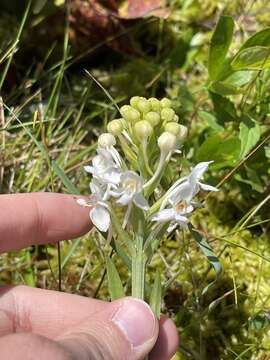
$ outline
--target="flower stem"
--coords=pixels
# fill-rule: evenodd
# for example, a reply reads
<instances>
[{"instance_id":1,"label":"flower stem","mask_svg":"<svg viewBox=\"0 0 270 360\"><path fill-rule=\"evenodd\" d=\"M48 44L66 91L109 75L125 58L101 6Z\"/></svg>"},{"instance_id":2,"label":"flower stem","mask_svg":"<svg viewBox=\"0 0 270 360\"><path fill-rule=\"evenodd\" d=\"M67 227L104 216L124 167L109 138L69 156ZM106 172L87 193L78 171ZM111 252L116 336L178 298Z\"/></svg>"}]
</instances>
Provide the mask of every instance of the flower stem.
<instances>
[{"instance_id":1,"label":"flower stem","mask_svg":"<svg viewBox=\"0 0 270 360\"><path fill-rule=\"evenodd\" d=\"M132 257L132 296L137 298L144 299L145 277L146 261L144 252L143 247L143 237L139 235L136 235L135 240L135 245Z\"/></svg>"}]
</instances>

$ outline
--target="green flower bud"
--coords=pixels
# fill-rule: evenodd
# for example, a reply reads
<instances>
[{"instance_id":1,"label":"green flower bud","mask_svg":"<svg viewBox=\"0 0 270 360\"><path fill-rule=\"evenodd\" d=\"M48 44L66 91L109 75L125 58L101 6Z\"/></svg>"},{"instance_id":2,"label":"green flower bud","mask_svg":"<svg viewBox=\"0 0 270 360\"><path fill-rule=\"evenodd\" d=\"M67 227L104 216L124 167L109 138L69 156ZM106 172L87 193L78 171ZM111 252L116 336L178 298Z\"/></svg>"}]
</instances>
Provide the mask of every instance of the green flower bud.
<instances>
[{"instance_id":1,"label":"green flower bud","mask_svg":"<svg viewBox=\"0 0 270 360\"><path fill-rule=\"evenodd\" d=\"M157 112L151 111L149 112L145 115L144 119L148 122L154 127L159 124L160 120L160 116Z\"/></svg>"},{"instance_id":2,"label":"green flower bud","mask_svg":"<svg viewBox=\"0 0 270 360\"><path fill-rule=\"evenodd\" d=\"M137 109L138 101L139 103L140 97L138 96L133 96L130 100L130 105L135 108Z\"/></svg>"},{"instance_id":3,"label":"green flower bud","mask_svg":"<svg viewBox=\"0 0 270 360\"><path fill-rule=\"evenodd\" d=\"M146 98L142 97L141 96L137 104L136 108L142 113L146 113L150 111L151 111L151 105Z\"/></svg>"},{"instance_id":4,"label":"green flower bud","mask_svg":"<svg viewBox=\"0 0 270 360\"><path fill-rule=\"evenodd\" d=\"M114 119L116 120L113 120L107 124L107 128L108 132L116 136L121 134L123 130L124 127L123 126L122 120L118 119Z\"/></svg>"},{"instance_id":5,"label":"green flower bud","mask_svg":"<svg viewBox=\"0 0 270 360\"><path fill-rule=\"evenodd\" d=\"M158 139L158 145L160 149L160 151L166 154L175 149L176 143L176 136L169 132L163 132Z\"/></svg>"},{"instance_id":6,"label":"green flower bud","mask_svg":"<svg viewBox=\"0 0 270 360\"><path fill-rule=\"evenodd\" d=\"M181 129L181 125L177 123L173 122L170 122L165 125L165 131L169 132L178 137L178 136L180 133Z\"/></svg>"},{"instance_id":7,"label":"green flower bud","mask_svg":"<svg viewBox=\"0 0 270 360\"><path fill-rule=\"evenodd\" d=\"M104 133L100 135L98 139L98 145L101 147L105 147L114 146L116 144L116 140L114 136L112 134L108 133Z\"/></svg>"},{"instance_id":8,"label":"green flower bud","mask_svg":"<svg viewBox=\"0 0 270 360\"><path fill-rule=\"evenodd\" d=\"M150 123L144 120L142 120L138 122L134 125L134 131L138 139L141 140L148 138L153 132L153 127L149 124Z\"/></svg>"},{"instance_id":9,"label":"green flower bud","mask_svg":"<svg viewBox=\"0 0 270 360\"><path fill-rule=\"evenodd\" d=\"M129 105L125 105L121 107L120 112L124 119L128 121L129 122L135 122L139 120L140 120L140 115L139 111L133 108L133 107Z\"/></svg>"},{"instance_id":10,"label":"green flower bud","mask_svg":"<svg viewBox=\"0 0 270 360\"><path fill-rule=\"evenodd\" d=\"M151 98L149 98L148 101L150 103L152 111L159 112L161 108L161 105L159 100L153 97Z\"/></svg>"},{"instance_id":11,"label":"green flower bud","mask_svg":"<svg viewBox=\"0 0 270 360\"><path fill-rule=\"evenodd\" d=\"M164 122L169 122L173 121L175 114L174 110L170 108L163 108L161 111L161 116L162 120L166 121Z\"/></svg>"},{"instance_id":12,"label":"green flower bud","mask_svg":"<svg viewBox=\"0 0 270 360\"><path fill-rule=\"evenodd\" d=\"M172 120L172 121L177 122L179 121L179 116L176 114L175 114Z\"/></svg>"},{"instance_id":13,"label":"green flower bud","mask_svg":"<svg viewBox=\"0 0 270 360\"><path fill-rule=\"evenodd\" d=\"M188 132L188 131L187 127L183 125L178 125L180 126L180 130L178 136L178 138L182 141L186 139Z\"/></svg>"},{"instance_id":14,"label":"green flower bud","mask_svg":"<svg viewBox=\"0 0 270 360\"><path fill-rule=\"evenodd\" d=\"M161 102L161 107L164 108L169 108L173 105L172 104L171 100L167 98L163 98L162 100L161 98L160 104Z\"/></svg>"}]
</instances>

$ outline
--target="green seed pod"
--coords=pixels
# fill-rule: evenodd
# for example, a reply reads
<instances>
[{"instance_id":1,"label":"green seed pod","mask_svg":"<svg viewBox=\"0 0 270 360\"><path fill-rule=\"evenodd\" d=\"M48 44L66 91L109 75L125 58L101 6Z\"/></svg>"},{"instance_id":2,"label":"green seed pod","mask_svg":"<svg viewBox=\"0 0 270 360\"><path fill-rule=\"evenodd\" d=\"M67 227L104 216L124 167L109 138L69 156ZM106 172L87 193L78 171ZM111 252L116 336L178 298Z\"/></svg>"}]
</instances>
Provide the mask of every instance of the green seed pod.
<instances>
[{"instance_id":1,"label":"green seed pod","mask_svg":"<svg viewBox=\"0 0 270 360\"><path fill-rule=\"evenodd\" d=\"M120 112L124 119L129 122L135 122L140 120L140 115L139 111L133 108L133 107L129 105L125 105L121 107Z\"/></svg>"},{"instance_id":2,"label":"green seed pod","mask_svg":"<svg viewBox=\"0 0 270 360\"><path fill-rule=\"evenodd\" d=\"M174 110L170 108L163 108L161 111L161 116L162 120L166 122L170 122L173 121L175 114Z\"/></svg>"},{"instance_id":3,"label":"green seed pod","mask_svg":"<svg viewBox=\"0 0 270 360\"><path fill-rule=\"evenodd\" d=\"M149 98L148 101L151 105L151 107L152 111L159 112L161 108L161 105L159 100L153 97L151 98Z\"/></svg>"},{"instance_id":4,"label":"green seed pod","mask_svg":"<svg viewBox=\"0 0 270 360\"><path fill-rule=\"evenodd\" d=\"M137 109L138 101L139 103L140 97L138 96L133 96L130 100L130 105L136 109Z\"/></svg>"},{"instance_id":5,"label":"green seed pod","mask_svg":"<svg viewBox=\"0 0 270 360\"><path fill-rule=\"evenodd\" d=\"M116 144L116 140L114 136L112 134L108 133L104 133L100 135L98 139L98 145L101 147L105 147L114 146Z\"/></svg>"},{"instance_id":6,"label":"green seed pod","mask_svg":"<svg viewBox=\"0 0 270 360\"><path fill-rule=\"evenodd\" d=\"M108 132L116 136L121 134L124 128L123 125L122 120L118 119L114 119L116 120L113 120L107 124L107 128Z\"/></svg>"},{"instance_id":7,"label":"green seed pod","mask_svg":"<svg viewBox=\"0 0 270 360\"><path fill-rule=\"evenodd\" d=\"M158 139L158 145L160 149L160 151L166 154L175 149L176 143L176 136L169 132L163 132Z\"/></svg>"},{"instance_id":8,"label":"green seed pod","mask_svg":"<svg viewBox=\"0 0 270 360\"><path fill-rule=\"evenodd\" d=\"M136 108L142 113L149 113L147 112L151 111L151 105L146 98L142 97L141 96L138 102Z\"/></svg>"},{"instance_id":9,"label":"green seed pod","mask_svg":"<svg viewBox=\"0 0 270 360\"><path fill-rule=\"evenodd\" d=\"M151 111L149 112L145 115L144 119L148 122L154 127L158 125L160 121L160 116L157 112Z\"/></svg>"},{"instance_id":10,"label":"green seed pod","mask_svg":"<svg viewBox=\"0 0 270 360\"><path fill-rule=\"evenodd\" d=\"M134 125L134 131L138 139L141 140L148 138L153 132L153 127L149 124L150 123L144 120L142 120L138 122Z\"/></svg>"},{"instance_id":11,"label":"green seed pod","mask_svg":"<svg viewBox=\"0 0 270 360\"><path fill-rule=\"evenodd\" d=\"M167 98L163 98L162 100L161 98L160 104L161 102L161 107L164 108L169 108L173 105L172 104L171 100Z\"/></svg>"},{"instance_id":12,"label":"green seed pod","mask_svg":"<svg viewBox=\"0 0 270 360\"><path fill-rule=\"evenodd\" d=\"M176 136L177 138L180 133L181 129L181 125L177 123L173 122L170 122L165 125L165 131L169 132Z\"/></svg>"}]
</instances>

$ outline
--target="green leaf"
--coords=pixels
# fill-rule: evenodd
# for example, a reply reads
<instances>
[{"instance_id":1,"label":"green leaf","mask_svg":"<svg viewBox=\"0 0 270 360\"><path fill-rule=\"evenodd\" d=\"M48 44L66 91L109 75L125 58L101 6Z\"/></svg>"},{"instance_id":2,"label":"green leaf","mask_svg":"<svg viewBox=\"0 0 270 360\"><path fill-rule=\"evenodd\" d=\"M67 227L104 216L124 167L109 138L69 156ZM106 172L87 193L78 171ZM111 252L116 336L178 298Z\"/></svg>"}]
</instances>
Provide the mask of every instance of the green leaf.
<instances>
[{"instance_id":1,"label":"green leaf","mask_svg":"<svg viewBox=\"0 0 270 360\"><path fill-rule=\"evenodd\" d=\"M213 281L204 288L202 292L202 295L206 293L210 287L211 286L220 278L222 271L222 267L220 262L216 255L214 253L211 247L199 232L197 231L190 225L189 228L193 237L206 257L213 268L215 272L215 280Z\"/></svg>"},{"instance_id":2,"label":"green leaf","mask_svg":"<svg viewBox=\"0 0 270 360\"><path fill-rule=\"evenodd\" d=\"M222 125L226 122L229 121L235 121L237 118L236 110L234 104L227 98L216 93L210 92L210 94L214 107L214 111L219 124Z\"/></svg>"},{"instance_id":3,"label":"green leaf","mask_svg":"<svg viewBox=\"0 0 270 360\"><path fill-rule=\"evenodd\" d=\"M261 70L270 67L270 48L261 46L255 46L242 50L236 54L231 63L232 68L234 71L241 70Z\"/></svg>"},{"instance_id":4,"label":"green leaf","mask_svg":"<svg viewBox=\"0 0 270 360\"><path fill-rule=\"evenodd\" d=\"M79 191L69 179L65 174L62 168L54 161L51 162L53 169L58 176L61 180L67 189L69 193L74 194L75 194L79 195L80 193Z\"/></svg>"},{"instance_id":5,"label":"green leaf","mask_svg":"<svg viewBox=\"0 0 270 360\"><path fill-rule=\"evenodd\" d=\"M256 72L249 70L245 70L241 71L237 71L233 73L227 77L221 82L224 84L236 87L241 87L245 85L255 78L254 77L256 74Z\"/></svg>"},{"instance_id":6,"label":"green leaf","mask_svg":"<svg viewBox=\"0 0 270 360\"><path fill-rule=\"evenodd\" d=\"M150 298L150 306L154 313L158 320L159 318L160 320L161 304L162 293L161 282L161 277L159 271L157 270L156 272L155 279L151 293Z\"/></svg>"},{"instance_id":7,"label":"green leaf","mask_svg":"<svg viewBox=\"0 0 270 360\"><path fill-rule=\"evenodd\" d=\"M241 147L239 156L239 160L243 159L256 144L259 141L260 137L260 127L258 123L254 120L248 117L246 117L240 124L240 129L239 138L241 142Z\"/></svg>"},{"instance_id":8,"label":"green leaf","mask_svg":"<svg viewBox=\"0 0 270 360\"><path fill-rule=\"evenodd\" d=\"M106 261L107 277L108 281L108 285L111 301L124 297L125 295L121 280L118 272L111 258L107 256Z\"/></svg>"},{"instance_id":9,"label":"green leaf","mask_svg":"<svg viewBox=\"0 0 270 360\"><path fill-rule=\"evenodd\" d=\"M212 168L217 170L226 167L230 167L235 165L239 158L240 146L240 141L237 137L233 137L224 140L220 133L212 136L208 137L205 141L200 147L197 152L197 161L202 161L213 160L214 162Z\"/></svg>"},{"instance_id":10,"label":"green leaf","mask_svg":"<svg viewBox=\"0 0 270 360\"><path fill-rule=\"evenodd\" d=\"M125 243L131 254L132 252L134 247L132 242L128 234L122 227L117 216L115 215L113 211L111 211L110 214L113 227L117 233L119 237L120 240L124 243Z\"/></svg>"},{"instance_id":11,"label":"green leaf","mask_svg":"<svg viewBox=\"0 0 270 360\"><path fill-rule=\"evenodd\" d=\"M198 114L200 118L208 123L209 127L218 132L223 131L224 129L222 126L218 124L216 117L212 114L208 112L204 111L199 111Z\"/></svg>"},{"instance_id":12,"label":"green leaf","mask_svg":"<svg viewBox=\"0 0 270 360\"><path fill-rule=\"evenodd\" d=\"M242 46L240 50L256 46L263 46L267 47L270 46L270 28L267 28L263 30L256 33L247 40Z\"/></svg>"},{"instance_id":13,"label":"green leaf","mask_svg":"<svg viewBox=\"0 0 270 360\"><path fill-rule=\"evenodd\" d=\"M242 90L241 89L234 86L233 85L224 83L224 82L217 81L212 83L211 83L209 87L209 90L223 96L231 95L240 94Z\"/></svg>"},{"instance_id":14,"label":"green leaf","mask_svg":"<svg viewBox=\"0 0 270 360\"><path fill-rule=\"evenodd\" d=\"M221 72L226 56L232 40L234 26L234 22L232 17L228 16L221 16L217 24L213 35L211 41L209 56L208 67L209 75L211 80L215 80Z\"/></svg>"}]
</instances>

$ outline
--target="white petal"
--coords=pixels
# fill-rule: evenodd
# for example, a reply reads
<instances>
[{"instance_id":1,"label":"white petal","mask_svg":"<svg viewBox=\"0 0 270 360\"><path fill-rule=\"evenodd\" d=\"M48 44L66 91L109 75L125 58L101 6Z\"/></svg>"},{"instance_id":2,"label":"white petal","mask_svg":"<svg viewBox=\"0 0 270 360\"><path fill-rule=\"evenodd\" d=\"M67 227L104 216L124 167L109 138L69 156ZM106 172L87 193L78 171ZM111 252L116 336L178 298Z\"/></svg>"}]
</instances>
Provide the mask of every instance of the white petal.
<instances>
[{"instance_id":1,"label":"white petal","mask_svg":"<svg viewBox=\"0 0 270 360\"><path fill-rule=\"evenodd\" d=\"M85 199L79 198L81 199L77 199L77 203L82 206L87 206L87 203Z\"/></svg>"},{"instance_id":2,"label":"white petal","mask_svg":"<svg viewBox=\"0 0 270 360\"><path fill-rule=\"evenodd\" d=\"M165 222L170 221L175 219L175 213L174 209L170 208L172 209L164 209L160 211L153 216L152 216L151 220L154 221L158 221Z\"/></svg>"},{"instance_id":3,"label":"white petal","mask_svg":"<svg viewBox=\"0 0 270 360\"><path fill-rule=\"evenodd\" d=\"M202 189L206 191L219 191L219 189L217 189L217 188L207 184L201 183L199 181L199 184L201 188Z\"/></svg>"},{"instance_id":4,"label":"white petal","mask_svg":"<svg viewBox=\"0 0 270 360\"><path fill-rule=\"evenodd\" d=\"M106 182L110 182L114 184L119 184L120 180L121 173L117 169L113 168L108 168L104 173L103 175L100 175L101 179Z\"/></svg>"},{"instance_id":5,"label":"white petal","mask_svg":"<svg viewBox=\"0 0 270 360\"><path fill-rule=\"evenodd\" d=\"M89 173L93 174L94 172L94 168L91 166L84 166L84 170Z\"/></svg>"},{"instance_id":6,"label":"white petal","mask_svg":"<svg viewBox=\"0 0 270 360\"><path fill-rule=\"evenodd\" d=\"M132 201L133 195L132 193L131 195L126 193L125 191L122 196L117 200L117 203L122 205L124 206L128 204Z\"/></svg>"},{"instance_id":7,"label":"white petal","mask_svg":"<svg viewBox=\"0 0 270 360\"><path fill-rule=\"evenodd\" d=\"M202 177L204 173L208 168L209 164L210 164L214 161L211 161L207 162L201 162L196 165L192 170L190 176L191 177L196 181L200 180Z\"/></svg>"},{"instance_id":8,"label":"white petal","mask_svg":"<svg viewBox=\"0 0 270 360\"><path fill-rule=\"evenodd\" d=\"M134 197L133 200L136 206L144 210L148 210L149 208L148 202L147 201L141 193L137 193Z\"/></svg>"},{"instance_id":9,"label":"white petal","mask_svg":"<svg viewBox=\"0 0 270 360\"><path fill-rule=\"evenodd\" d=\"M176 214L175 219L178 223L183 223L181 222L186 223L188 222L188 218L179 214Z\"/></svg>"},{"instance_id":10,"label":"white petal","mask_svg":"<svg viewBox=\"0 0 270 360\"><path fill-rule=\"evenodd\" d=\"M179 202L184 200L186 201L190 201L195 195L198 191L198 186L195 184L190 183L187 179L186 181L179 185L175 190L172 196L169 197L169 201L172 205L175 204L179 203Z\"/></svg>"},{"instance_id":11,"label":"white petal","mask_svg":"<svg viewBox=\"0 0 270 360\"><path fill-rule=\"evenodd\" d=\"M90 210L90 218L92 222L100 231L105 232L107 231L110 225L110 215L108 210L102 206L97 205L97 206Z\"/></svg>"}]
</instances>

